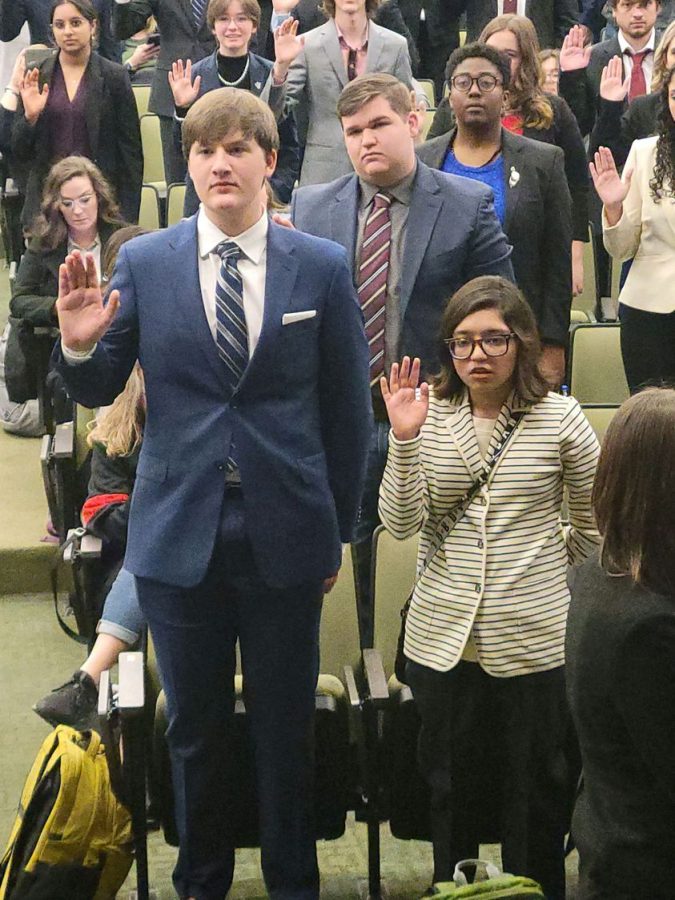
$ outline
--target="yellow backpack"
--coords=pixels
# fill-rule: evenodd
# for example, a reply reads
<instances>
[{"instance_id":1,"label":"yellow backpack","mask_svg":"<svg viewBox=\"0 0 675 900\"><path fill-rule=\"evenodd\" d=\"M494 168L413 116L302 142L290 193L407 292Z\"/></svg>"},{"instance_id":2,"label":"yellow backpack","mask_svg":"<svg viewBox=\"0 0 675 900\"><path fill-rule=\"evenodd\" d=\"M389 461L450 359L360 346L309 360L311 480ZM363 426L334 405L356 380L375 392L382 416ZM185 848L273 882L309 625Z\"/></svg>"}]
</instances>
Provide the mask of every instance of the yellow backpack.
<instances>
[{"instance_id":1,"label":"yellow backpack","mask_svg":"<svg viewBox=\"0 0 675 900\"><path fill-rule=\"evenodd\" d=\"M96 732L79 732L67 726L58 726L44 741L26 781L6 851L0 863L0 900L112 900L126 878L132 863L132 836L130 815L112 791L107 763L100 737Z\"/></svg>"}]
</instances>

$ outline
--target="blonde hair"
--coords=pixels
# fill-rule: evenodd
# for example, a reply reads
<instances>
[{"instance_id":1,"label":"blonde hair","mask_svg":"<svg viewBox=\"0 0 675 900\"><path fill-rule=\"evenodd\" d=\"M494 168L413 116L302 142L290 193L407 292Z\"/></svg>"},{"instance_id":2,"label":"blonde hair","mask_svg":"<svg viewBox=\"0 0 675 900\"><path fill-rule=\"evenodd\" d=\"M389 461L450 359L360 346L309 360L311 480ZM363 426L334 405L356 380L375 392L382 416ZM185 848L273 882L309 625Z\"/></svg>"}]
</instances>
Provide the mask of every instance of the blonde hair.
<instances>
[{"instance_id":1,"label":"blonde hair","mask_svg":"<svg viewBox=\"0 0 675 900\"><path fill-rule=\"evenodd\" d=\"M485 27L479 38L480 43L487 43L489 38L500 31L508 31L516 37L521 58L519 67L511 81L509 89L509 101L511 108L521 113L524 127L540 130L548 129L552 124L554 117L552 105L541 88L542 72L539 57L540 48L538 38L532 22L525 17L513 14L507 14L493 18Z\"/></svg>"},{"instance_id":2,"label":"blonde hair","mask_svg":"<svg viewBox=\"0 0 675 900\"><path fill-rule=\"evenodd\" d=\"M102 417L94 420L93 426L87 437L87 446L92 447L96 444L104 444L108 457L129 456L141 445L145 420L145 388L143 375L140 365L136 363L123 391L118 396Z\"/></svg>"},{"instance_id":3,"label":"blonde hair","mask_svg":"<svg viewBox=\"0 0 675 900\"><path fill-rule=\"evenodd\" d=\"M659 90L662 86L666 75L670 68L668 65L667 58L669 48L675 39L675 20L672 20L663 33L654 54L654 62L651 89L653 92Z\"/></svg>"}]
</instances>

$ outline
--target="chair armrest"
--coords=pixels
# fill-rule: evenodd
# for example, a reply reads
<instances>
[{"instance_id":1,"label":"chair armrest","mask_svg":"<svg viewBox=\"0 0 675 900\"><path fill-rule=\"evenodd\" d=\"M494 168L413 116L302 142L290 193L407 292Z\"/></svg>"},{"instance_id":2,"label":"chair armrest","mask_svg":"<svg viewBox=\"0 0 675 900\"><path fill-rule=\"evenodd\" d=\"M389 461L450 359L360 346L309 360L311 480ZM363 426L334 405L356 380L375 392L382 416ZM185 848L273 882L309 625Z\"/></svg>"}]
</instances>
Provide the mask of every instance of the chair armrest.
<instances>
[{"instance_id":1,"label":"chair armrest","mask_svg":"<svg viewBox=\"0 0 675 900\"><path fill-rule=\"evenodd\" d=\"M52 447L52 454L55 459L74 459L75 453L75 434L74 423L71 421L57 425L54 433Z\"/></svg>"},{"instance_id":2,"label":"chair armrest","mask_svg":"<svg viewBox=\"0 0 675 900\"><path fill-rule=\"evenodd\" d=\"M371 648L367 648L362 651L364 669L369 698L376 706L383 706L389 701L389 691L381 654L378 650Z\"/></svg>"},{"instance_id":3,"label":"chair armrest","mask_svg":"<svg viewBox=\"0 0 675 900\"><path fill-rule=\"evenodd\" d=\"M123 719L136 716L142 714L145 704L145 682L143 653L139 651L121 653L119 657L119 665L118 708Z\"/></svg>"}]
</instances>

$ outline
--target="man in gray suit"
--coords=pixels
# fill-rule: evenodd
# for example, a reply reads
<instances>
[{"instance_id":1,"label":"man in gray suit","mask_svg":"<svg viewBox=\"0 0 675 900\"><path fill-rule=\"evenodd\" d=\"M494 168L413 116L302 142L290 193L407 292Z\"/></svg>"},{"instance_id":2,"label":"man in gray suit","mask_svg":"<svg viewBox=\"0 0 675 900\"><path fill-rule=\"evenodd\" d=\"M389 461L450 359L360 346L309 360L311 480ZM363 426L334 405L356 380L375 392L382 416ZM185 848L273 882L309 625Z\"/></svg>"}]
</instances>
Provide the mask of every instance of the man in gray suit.
<instances>
[{"instance_id":1,"label":"man in gray suit","mask_svg":"<svg viewBox=\"0 0 675 900\"><path fill-rule=\"evenodd\" d=\"M168 78L173 62L179 59L189 59L194 63L215 51L215 40L206 23L207 0L113 0L113 26L118 39L125 40L144 28L149 17L154 15L161 35L161 48L154 75L148 109L159 116L166 179L168 183L185 181L185 164L179 148L175 144L173 126L174 104Z\"/></svg>"},{"instance_id":2,"label":"man in gray suit","mask_svg":"<svg viewBox=\"0 0 675 900\"><path fill-rule=\"evenodd\" d=\"M300 181L301 185L324 183L353 170L343 142L341 126L335 109L342 89L357 76L374 72L390 73L409 87L413 87L409 52L405 38L374 23L372 19L378 5L377 0L324 0L323 9L330 17L326 23L295 39L295 57L292 61L280 60L279 51L273 72L275 83L284 85L287 100L294 105L305 102L308 123L305 152Z\"/></svg>"},{"instance_id":3,"label":"man in gray suit","mask_svg":"<svg viewBox=\"0 0 675 900\"><path fill-rule=\"evenodd\" d=\"M566 34L579 21L579 9L578 0L464 0L463 6L466 11L467 23L467 42L476 41L486 24L495 17L507 13L515 13L529 18L534 26L542 48L560 46Z\"/></svg>"},{"instance_id":4,"label":"man in gray suit","mask_svg":"<svg viewBox=\"0 0 675 900\"><path fill-rule=\"evenodd\" d=\"M366 297L367 283L359 276L370 264L369 224L379 203L385 202L390 239L386 262L382 322L380 369L388 374L390 366L404 355L421 357L424 378L438 369L438 336L440 320L448 299L465 283L480 275L501 275L512 280L511 251L494 210L492 190L481 184L433 170L416 160L414 140L420 128L408 89L389 74L376 74L359 77L345 88L337 102L346 148L356 173L328 183L296 189L292 202L292 221L298 229L342 243L353 266L371 349L371 382L375 423L369 456L367 479L354 541L363 640L372 639L370 611L370 538L378 522L377 497L387 452L388 419L379 388L376 366L372 356L379 335L369 335L372 301Z\"/></svg>"}]
</instances>

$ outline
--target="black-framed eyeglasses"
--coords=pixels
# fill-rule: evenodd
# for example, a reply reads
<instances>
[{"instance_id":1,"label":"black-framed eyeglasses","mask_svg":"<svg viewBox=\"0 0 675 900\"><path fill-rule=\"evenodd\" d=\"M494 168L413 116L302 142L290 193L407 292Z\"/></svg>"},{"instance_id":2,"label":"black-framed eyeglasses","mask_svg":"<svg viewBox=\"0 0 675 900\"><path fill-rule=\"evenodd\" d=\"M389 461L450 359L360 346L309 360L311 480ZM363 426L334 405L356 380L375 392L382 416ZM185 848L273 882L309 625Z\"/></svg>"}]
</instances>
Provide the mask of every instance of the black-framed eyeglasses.
<instances>
[{"instance_id":1,"label":"black-framed eyeglasses","mask_svg":"<svg viewBox=\"0 0 675 900\"><path fill-rule=\"evenodd\" d=\"M477 344L487 357L499 357L505 355L508 351L511 339L518 336L512 332L501 332L474 339L468 338L451 338L443 341L448 347L451 356L455 359L463 360L471 357Z\"/></svg>"},{"instance_id":2,"label":"black-framed eyeglasses","mask_svg":"<svg viewBox=\"0 0 675 900\"><path fill-rule=\"evenodd\" d=\"M503 83L496 77L488 73L484 73L474 78L468 74L459 74L451 78L451 85L457 90L463 93L468 93L471 89L474 83L477 85L481 93L489 93L493 91L497 85Z\"/></svg>"}]
</instances>

